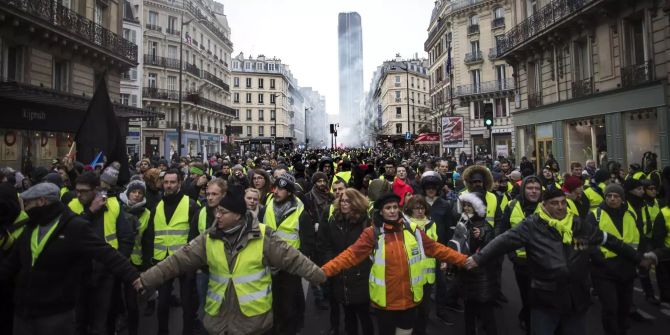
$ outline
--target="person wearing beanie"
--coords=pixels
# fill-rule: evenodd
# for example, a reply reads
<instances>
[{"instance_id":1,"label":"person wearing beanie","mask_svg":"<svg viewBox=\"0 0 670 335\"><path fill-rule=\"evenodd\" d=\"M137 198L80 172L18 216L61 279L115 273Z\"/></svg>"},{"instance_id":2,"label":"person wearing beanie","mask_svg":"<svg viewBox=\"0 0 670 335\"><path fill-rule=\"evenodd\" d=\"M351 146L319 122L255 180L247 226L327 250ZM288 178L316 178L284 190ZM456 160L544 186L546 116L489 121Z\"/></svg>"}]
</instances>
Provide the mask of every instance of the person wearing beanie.
<instances>
[{"instance_id":1,"label":"person wearing beanie","mask_svg":"<svg viewBox=\"0 0 670 335\"><path fill-rule=\"evenodd\" d=\"M296 309L292 306L277 306L278 293L273 288L286 285L271 275L270 267L297 277L299 285L302 277L315 284L323 283L326 279L323 271L306 256L288 244L281 236L280 232L258 222L248 213L242 192L230 190L220 201L216 209L214 224L190 242L188 248L181 248L162 261L143 273L134 286L138 290L156 288L176 277L181 277L198 269L208 268L209 276L203 322L206 332L214 334L264 334L270 331L276 318L273 314L286 314L279 308ZM294 295L292 298L305 300L303 296ZM263 292L261 296L255 296L255 292Z\"/></svg>"},{"instance_id":2,"label":"person wearing beanie","mask_svg":"<svg viewBox=\"0 0 670 335\"><path fill-rule=\"evenodd\" d=\"M618 259L627 264L649 267L653 262L650 258L642 258L636 250L620 239L618 233L612 233L599 227L596 223L582 221L567 210L567 203L565 195L560 189L550 188L544 192L538 211L522 220L517 226L498 236L486 246L466 261L466 268L473 268L487 265L501 255L524 247L532 285L529 290L530 328L533 334L552 335L559 329L566 334L587 334L587 313L591 303L589 292L589 262L595 252L616 253ZM616 291L599 294L604 300L616 295ZM620 334L624 328L619 327L611 331L606 327L607 334ZM603 309L615 307L616 303L603 301ZM625 320L628 315L623 315L620 319ZM633 293L628 293L631 298Z\"/></svg>"},{"instance_id":3,"label":"person wearing beanie","mask_svg":"<svg viewBox=\"0 0 670 335\"><path fill-rule=\"evenodd\" d=\"M378 334L382 335L397 334L408 335L412 333L416 317L415 309L424 298L423 291L424 280L423 275L425 266L423 260L427 257L433 257L440 261L461 266L467 260L465 256L433 240L401 215L399 204L401 198L391 192L379 197L374 205L373 226L365 228L356 242L321 267L328 277L332 277L372 257L373 263L369 280L369 296L377 317ZM412 254L405 251L412 250Z\"/></svg>"},{"instance_id":4,"label":"person wearing beanie","mask_svg":"<svg viewBox=\"0 0 670 335\"><path fill-rule=\"evenodd\" d=\"M94 293L81 288L100 283L91 283L90 272L91 262L95 262L96 266L103 269L111 278L119 278L129 285L139 277L138 271L112 246L95 232L96 227L83 217L72 212L60 201L59 187L51 183L46 182L35 185L20 195L29 218L21 235L15 243L11 251L0 264L0 286L8 288L11 282L16 283L13 300L15 304L13 334L77 334L77 318L87 316L74 311L82 302L77 300L81 295ZM105 296L102 302L111 300L111 286L106 287L96 286L100 291L95 292L97 296ZM100 315L103 319L109 309L109 305L96 304L91 313L105 313ZM102 323L98 329L102 333L106 332L106 323Z\"/></svg>"},{"instance_id":5,"label":"person wearing beanie","mask_svg":"<svg viewBox=\"0 0 670 335\"><path fill-rule=\"evenodd\" d=\"M594 210L603 202L605 197L604 192L607 185L607 181L609 180L609 172L604 169L599 169L591 179L590 184L584 191L584 195L588 198L590 206L590 210Z\"/></svg>"},{"instance_id":6,"label":"person wearing beanie","mask_svg":"<svg viewBox=\"0 0 670 335\"><path fill-rule=\"evenodd\" d=\"M603 248L593 256L591 263L591 274L594 288L602 302L601 320L606 334L622 334L629 327L628 318L633 305L633 283L637 275L637 264L626 257L622 257L619 252ZM640 231L637 225L637 215L633 209L629 207L626 201L628 196L634 195L630 191L636 192L636 184L629 182L625 188L615 183L608 184L604 191L605 200L587 216L588 223L617 238L637 250L641 240ZM629 193L627 195L625 189L629 189Z\"/></svg>"},{"instance_id":7,"label":"person wearing beanie","mask_svg":"<svg viewBox=\"0 0 670 335\"><path fill-rule=\"evenodd\" d=\"M316 240L314 222L300 199L295 195L296 189L295 178L289 172L284 172L275 179L273 196L268 201L262 223L276 231L278 236L284 240L289 245L298 250L308 257L314 257L315 244ZM274 284L272 288L274 296L275 318L273 329L280 334L294 334L299 331L304 312L304 298L300 277L284 271L280 271L272 277Z\"/></svg>"},{"instance_id":8,"label":"person wearing beanie","mask_svg":"<svg viewBox=\"0 0 670 335\"><path fill-rule=\"evenodd\" d=\"M584 195L583 180L581 176L570 175L566 178L562 187L562 191L565 193L568 205L568 209L573 215L578 216L582 219L585 219L590 210L590 204L588 198Z\"/></svg>"},{"instance_id":9,"label":"person wearing beanie","mask_svg":"<svg viewBox=\"0 0 670 335\"><path fill-rule=\"evenodd\" d=\"M107 166L109 167L105 168L100 176L100 186L108 190L116 186L118 180L119 172L117 169L111 166Z\"/></svg>"}]
</instances>

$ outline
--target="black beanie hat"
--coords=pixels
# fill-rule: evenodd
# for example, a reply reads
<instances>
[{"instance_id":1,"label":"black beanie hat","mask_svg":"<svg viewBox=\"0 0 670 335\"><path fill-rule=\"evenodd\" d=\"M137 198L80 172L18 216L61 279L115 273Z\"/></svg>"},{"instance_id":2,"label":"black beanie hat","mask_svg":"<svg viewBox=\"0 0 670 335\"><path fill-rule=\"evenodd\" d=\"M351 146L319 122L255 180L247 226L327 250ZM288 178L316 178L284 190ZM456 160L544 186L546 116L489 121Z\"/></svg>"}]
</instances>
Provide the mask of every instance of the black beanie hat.
<instances>
[{"instance_id":1,"label":"black beanie hat","mask_svg":"<svg viewBox=\"0 0 670 335\"><path fill-rule=\"evenodd\" d=\"M401 199L400 198L399 196L394 193L386 193L376 200L374 204L374 209L379 210L381 210L384 206L386 204L391 202L395 202L399 203Z\"/></svg>"},{"instance_id":2,"label":"black beanie hat","mask_svg":"<svg viewBox=\"0 0 670 335\"><path fill-rule=\"evenodd\" d=\"M565 193L560 189L555 187L550 187L543 193L542 198L542 200L546 202L547 201L554 198L561 197L565 197Z\"/></svg>"},{"instance_id":3,"label":"black beanie hat","mask_svg":"<svg viewBox=\"0 0 670 335\"><path fill-rule=\"evenodd\" d=\"M624 181L623 185L625 192L628 193L638 187L644 186L643 185L643 183L638 179L632 178L628 178Z\"/></svg>"},{"instance_id":4,"label":"black beanie hat","mask_svg":"<svg viewBox=\"0 0 670 335\"><path fill-rule=\"evenodd\" d=\"M237 191L229 189L225 196L220 200L219 205L227 210L244 216L247 210L246 205L243 196L245 192Z\"/></svg>"}]
</instances>

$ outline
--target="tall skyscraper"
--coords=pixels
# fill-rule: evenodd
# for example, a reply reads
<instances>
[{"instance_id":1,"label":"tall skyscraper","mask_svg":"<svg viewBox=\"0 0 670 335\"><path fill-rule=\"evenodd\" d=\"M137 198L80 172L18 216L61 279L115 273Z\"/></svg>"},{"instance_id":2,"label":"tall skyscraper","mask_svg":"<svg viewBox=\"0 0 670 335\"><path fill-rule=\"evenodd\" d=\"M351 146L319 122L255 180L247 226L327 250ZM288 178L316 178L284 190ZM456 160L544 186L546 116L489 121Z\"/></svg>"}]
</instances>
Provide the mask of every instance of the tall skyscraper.
<instances>
[{"instance_id":1,"label":"tall skyscraper","mask_svg":"<svg viewBox=\"0 0 670 335\"><path fill-rule=\"evenodd\" d=\"M362 118L362 103L364 95L363 86L363 52L361 18L357 12L351 12L349 13L339 13L338 22L339 50L339 122L342 127L353 128Z\"/></svg>"}]
</instances>

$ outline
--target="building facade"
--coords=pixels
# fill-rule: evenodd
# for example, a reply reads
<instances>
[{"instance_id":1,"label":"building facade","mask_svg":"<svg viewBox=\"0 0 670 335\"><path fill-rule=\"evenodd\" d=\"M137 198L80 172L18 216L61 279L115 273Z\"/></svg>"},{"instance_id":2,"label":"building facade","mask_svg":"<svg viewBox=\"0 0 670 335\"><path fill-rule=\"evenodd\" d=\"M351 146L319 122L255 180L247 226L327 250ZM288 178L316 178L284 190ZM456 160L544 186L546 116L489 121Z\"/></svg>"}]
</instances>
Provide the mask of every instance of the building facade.
<instances>
[{"instance_id":1,"label":"building facade","mask_svg":"<svg viewBox=\"0 0 670 335\"><path fill-rule=\"evenodd\" d=\"M327 146L327 144L329 129L326 112L326 102L325 97L311 87L302 87L301 92L305 100L305 128L306 146L316 148Z\"/></svg>"},{"instance_id":2,"label":"building facade","mask_svg":"<svg viewBox=\"0 0 670 335\"><path fill-rule=\"evenodd\" d=\"M294 120L297 109L304 108L304 100L287 65L283 64L280 59L270 58L260 55L256 58L246 57L241 52L232 60L232 76L233 80L232 91L232 105L235 111L236 118L232 121L233 127L239 130L233 135L237 143L251 149L257 149L262 148L269 152L274 149L272 140L276 140L277 147L290 147L297 143L296 134L296 129ZM298 133L302 132L304 139L304 120L303 126L298 128Z\"/></svg>"},{"instance_id":3,"label":"building facade","mask_svg":"<svg viewBox=\"0 0 670 335\"><path fill-rule=\"evenodd\" d=\"M122 29L123 33L123 38L137 45L139 55L143 55L143 44L141 41L143 34L143 28L142 24L143 18L143 0L124 0L123 3ZM125 72L121 73L120 88L120 103L126 105L134 107L140 107L142 103L142 94L143 64L140 63ZM140 157L144 151L141 138L142 128L142 120L130 120L129 124L128 135L126 139L127 152L131 155L137 154Z\"/></svg>"},{"instance_id":4,"label":"building facade","mask_svg":"<svg viewBox=\"0 0 670 335\"><path fill-rule=\"evenodd\" d=\"M668 113L670 66L670 50L667 42L670 38L670 3L661 1L556 0L534 1L518 0L513 3L514 25L499 44L498 53L514 67L516 94L515 126L518 138L517 157L526 156L540 170L551 153L565 172L572 161L582 162L591 159L602 165L607 161L616 161L625 168L634 163L640 164L645 151L658 154L659 166L670 166L670 119Z\"/></svg>"},{"instance_id":5,"label":"building facade","mask_svg":"<svg viewBox=\"0 0 670 335\"><path fill-rule=\"evenodd\" d=\"M429 53L431 87L430 94L434 110L432 119L436 127L440 123L443 116L463 116L464 136L463 146L444 148L453 154L464 152L469 155L477 156L510 157L514 152L515 136L512 119L512 113L514 106L514 84L511 67L497 53L497 43L511 27L512 13L512 0L444 0L436 2L431 19L428 38L424 44L424 50ZM494 123L490 132L483 123L486 110L492 111Z\"/></svg>"},{"instance_id":6,"label":"building facade","mask_svg":"<svg viewBox=\"0 0 670 335\"><path fill-rule=\"evenodd\" d=\"M143 41L142 101L145 108L164 113L164 119L146 122L142 130L142 141L145 155L170 157L177 151L180 130L182 136L181 155L222 152L222 145L225 141L224 131L235 115L230 100L230 64L233 47L230 37L230 30L221 4L212 0L144 0L143 17L144 32ZM181 119L179 111L181 106Z\"/></svg>"},{"instance_id":7,"label":"building facade","mask_svg":"<svg viewBox=\"0 0 670 335\"><path fill-rule=\"evenodd\" d=\"M403 60L398 54L395 59L383 63L375 73L368 95L369 102L365 106L369 119L377 121L370 126L377 130L376 139L377 143L388 142L396 145L404 143L411 139L416 139L419 133L431 132L433 130L431 118L431 106L429 96L429 80L427 59L416 59Z\"/></svg>"},{"instance_id":8,"label":"building facade","mask_svg":"<svg viewBox=\"0 0 670 335\"><path fill-rule=\"evenodd\" d=\"M0 65L0 103L3 107L0 125L0 134L4 139L0 144L0 166L8 166L28 172L35 166L49 166L52 159L61 158L68 153L98 82L105 79L110 98L114 104L114 109L122 124L121 129L127 128L128 118L153 117L157 115L140 109L120 104L120 75L138 63L138 50L136 45L122 36L123 1L71 0L54 1L36 0L0 0Z\"/></svg>"},{"instance_id":9,"label":"building facade","mask_svg":"<svg viewBox=\"0 0 670 335\"><path fill-rule=\"evenodd\" d=\"M361 107L364 98L363 85L363 51L361 18L359 14L355 12L339 13L338 20L339 87L339 121L342 127L352 129L354 129L363 118Z\"/></svg>"}]
</instances>

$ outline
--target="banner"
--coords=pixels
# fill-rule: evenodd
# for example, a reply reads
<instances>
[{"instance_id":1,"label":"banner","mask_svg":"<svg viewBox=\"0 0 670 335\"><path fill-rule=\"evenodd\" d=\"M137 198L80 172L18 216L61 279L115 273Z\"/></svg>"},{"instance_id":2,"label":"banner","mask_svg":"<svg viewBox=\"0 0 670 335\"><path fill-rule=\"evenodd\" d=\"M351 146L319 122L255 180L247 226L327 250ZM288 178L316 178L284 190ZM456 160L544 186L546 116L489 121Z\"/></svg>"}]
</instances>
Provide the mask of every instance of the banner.
<instances>
[{"instance_id":1,"label":"banner","mask_svg":"<svg viewBox=\"0 0 670 335\"><path fill-rule=\"evenodd\" d=\"M444 148L460 148L464 147L464 132L463 117L442 117L442 143Z\"/></svg>"},{"instance_id":2,"label":"banner","mask_svg":"<svg viewBox=\"0 0 670 335\"><path fill-rule=\"evenodd\" d=\"M420 133L415 141L415 143L422 144L439 144L439 133L434 133L430 132L432 133Z\"/></svg>"}]
</instances>

